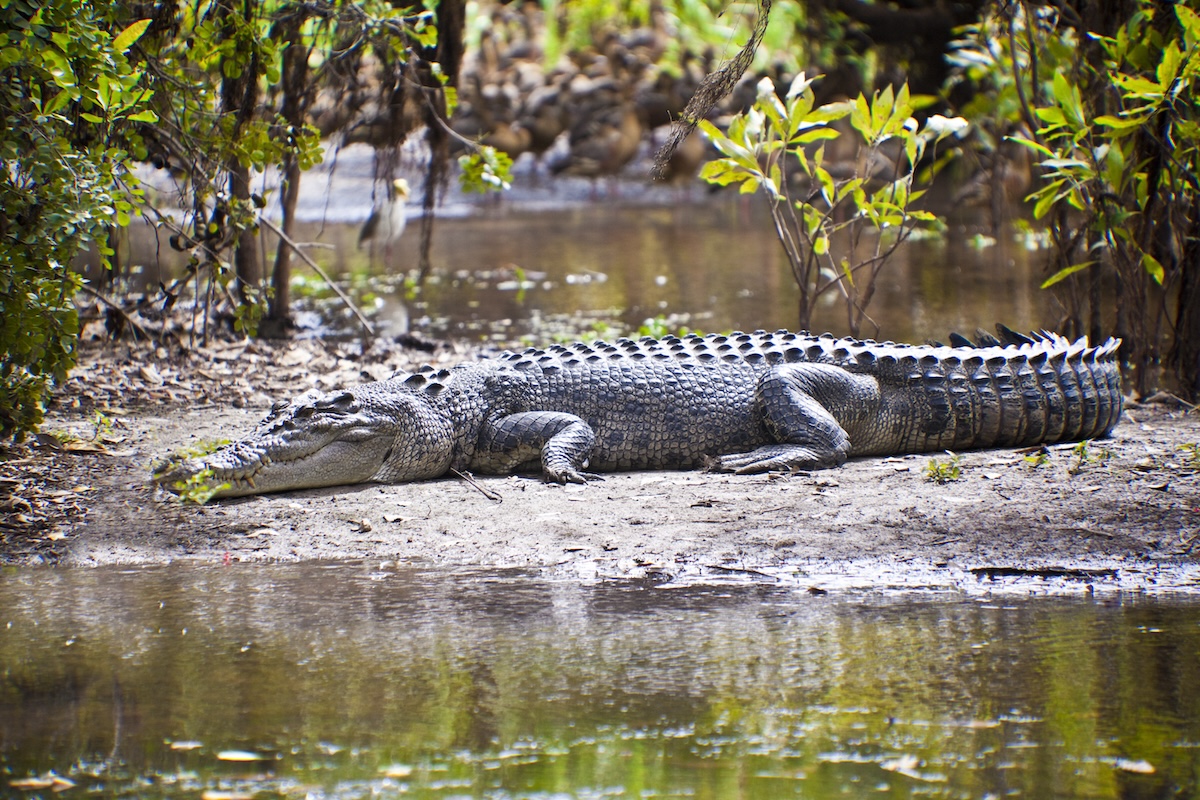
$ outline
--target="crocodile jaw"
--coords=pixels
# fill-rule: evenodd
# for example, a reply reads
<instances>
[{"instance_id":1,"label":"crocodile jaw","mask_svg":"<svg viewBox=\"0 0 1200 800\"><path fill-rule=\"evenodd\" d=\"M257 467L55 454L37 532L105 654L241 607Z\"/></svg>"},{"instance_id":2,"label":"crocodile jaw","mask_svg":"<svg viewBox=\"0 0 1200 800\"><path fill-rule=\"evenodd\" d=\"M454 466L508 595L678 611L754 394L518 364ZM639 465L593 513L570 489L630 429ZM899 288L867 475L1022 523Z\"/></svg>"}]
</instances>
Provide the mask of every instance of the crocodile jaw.
<instances>
[{"instance_id":1,"label":"crocodile jaw","mask_svg":"<svg viewBox=\"0 0 1200 800\"><path fill-rule=\"evenodd\" d=\"M236 497L273 492L359 483L370 480L383 465L385 456L391 445L391 436L357 441L333 440L310 452L272 447L248 440L236 443L205 457L186 460L170 471L155 477L155 481L178 493L180 489L177 484L206 469L210 469L213 475L204 482L212 486L229 485L215 493L213 497Z\"/></svg>"},{"instance_id":2,"label":"crocodile jaw","mask_svg":"<svg viewBox=\"0 0 1200 800\"><path fill-rule=\"evenodd\" d=\"M210 454L160 468L153 480L174 492L182 492L180 484L204 470L212 470L212 476L204 481L210 486L229 485L215 493L213 497L234 497L271 492L359 483L370 480L383 467L396 439L397 432L394 420L376 409L367 409L349 392L321 395L314 393L300 397L290 403L278 405L250 436Z\"/></svg>"}]
</instances>

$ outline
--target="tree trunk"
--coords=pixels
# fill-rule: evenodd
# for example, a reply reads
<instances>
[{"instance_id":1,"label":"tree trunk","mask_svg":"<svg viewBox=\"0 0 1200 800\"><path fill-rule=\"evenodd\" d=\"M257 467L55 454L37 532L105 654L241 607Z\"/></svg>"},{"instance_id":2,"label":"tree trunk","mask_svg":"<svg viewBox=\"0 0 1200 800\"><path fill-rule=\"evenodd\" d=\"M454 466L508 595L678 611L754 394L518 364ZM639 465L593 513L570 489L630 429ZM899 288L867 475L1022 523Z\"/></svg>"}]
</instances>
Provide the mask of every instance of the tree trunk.
<instances>
[{"instance_id":1,"label":"tree trunk","mask_svg":"<svg viewBox=\"0 0 1200 800\"><path fill-rule=\"evenodd\" d=\"M431 159L425 182L421 226L418 282L423 283L431 268L430 254L437 196L448 178L450 165L449 136L445 131L446 109L444 92L440 91L441 84L423 64L419 71L421 83L430 90L426 96L430 101L422 105L428 128L427 142L431 151ZM426 63L438 62L446 79L446 86L457 88L465 42L466 6L465 0L439 0L436 9L438 29L438 40L436 48L423 48L422 57Z\"/></svg>"},{"instance_id":2,"label":"tree trunk","mask_svg":"<svg viewBox=\"0 0 1200 800\"><path fill-rule=\"evenodd\" d=\"M260 63L258 52L254 49L249 53L242 52L222 59L221 113L235 115L230 137L235 140L246 123L251 120L256 112ZM256 228L249 226L239 231L236 239L234 257L239 300L245 305L254 302L253 290L261 285L262 273ZM230 156L226 166L231 209L251 209L251 170L235 156ZM241 28L255 25L255 0L242 0L240 7L222 6L223 38L240 42L246 40L238 34Z\"/></svg>"},{"instance_id":3,"label":"tree trunk","mask_svg":"<svg viewBox=\"0 0 1200 800\"><path fill-rule=\"evenodd\" d=\"M307 86L308 70L308 52L299 39L300 29L305 19L303 11L297 9L277 25L277 32L286 42L282 57L281 83L282 87L282 100L281 115L293 131L299 131L304 123L304 97ZM272 290L264 334L282 336L290 321L290 280L292 248L286 241L280 241L276 252L271 281ZM285 158L280 196L281 206L281 229L286 237L293 237L295 208L297 203L302 175L296 156L291 152Z\"/></svg>"},{"instance_id":4,"label":"tree trunk","mask_svg":"<svg viewBox=\"0 0 1200 800\"><path fill-rule=\"evenodd\" d=\"M1177 301L1177 324L1173 346L1169 358L1179 379L1179 390L1190 403L1200 402L1200 195L1193 199L1189 219L1189 230L1180 265L1180 286Z\"/></svg>"},{"instance_id":5,"label":"tree trunk","mask_svg":"<svg viewBox=\"0 0 1200 800\"><path fill-rule=\"evenodd\" d=\"M238 297L243 304L251 304L255 301L254 290L261 286L262 280L261 258L258 242L258 233L256 227L246 227L238 233L235 246L234 257ZM251 175L249 167L243 165L235 159L231 159L229 167L229 189L231 200L235 205L249 207L251 195L250 188Z\"/></svg>"}]
</instances>

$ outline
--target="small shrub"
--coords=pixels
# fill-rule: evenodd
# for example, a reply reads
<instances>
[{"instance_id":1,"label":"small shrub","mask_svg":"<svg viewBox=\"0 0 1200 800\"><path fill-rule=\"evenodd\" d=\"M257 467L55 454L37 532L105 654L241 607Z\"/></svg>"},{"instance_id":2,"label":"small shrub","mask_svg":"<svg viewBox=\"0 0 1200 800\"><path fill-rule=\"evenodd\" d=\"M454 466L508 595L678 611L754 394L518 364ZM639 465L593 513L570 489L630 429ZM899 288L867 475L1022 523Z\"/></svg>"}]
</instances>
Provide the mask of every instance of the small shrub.
<instances>
[{"instance_id":1,"label":"small shrub","mask_svg":"<svg viewBox=\"0 0 1200 800\"><path fill-rule=\"evenodd\" d=\"M1186 443L1177 446L1177 450L1184 454L1184 466L1189 469L1200 470L1200 443Z\"/></svg>"},{"instance_id":2,"label":"small shrub","mask_svg":"<svg viewBox=\"0 0 1200 800\"><path fill-rule=\"evenodd\" d=\"M947 451L949 458L943 461L936 458L931 458L925 469L927 479L941 485L961 479L962 475L961 463L962 457Z\"/></svg>"},{"instance_id":3,"label":"small shrub","mask_svg":"<svg viewBox=\"0 0 1200 800\"><path fill-rule=\"evenodd\" d=\"M212 483L213 470L206 468L192 475L185 480L175 482L173 486L181 502L186 504L205 505L215 494L231 487L227 481L217 485Z\"/></svg>"},{"instance_id":4,"label":"small shrub","mask_svg":"<svg viewBox=\"0 0 1200 800\"><path fill-rule=\"evenodd\" d=\"M1023 458L1024 462L1031 468L1036 469L1046 465L1050 460L1050 453L1043 445L1035 451L1027 454Z\"/></svg>"}]
</instances>

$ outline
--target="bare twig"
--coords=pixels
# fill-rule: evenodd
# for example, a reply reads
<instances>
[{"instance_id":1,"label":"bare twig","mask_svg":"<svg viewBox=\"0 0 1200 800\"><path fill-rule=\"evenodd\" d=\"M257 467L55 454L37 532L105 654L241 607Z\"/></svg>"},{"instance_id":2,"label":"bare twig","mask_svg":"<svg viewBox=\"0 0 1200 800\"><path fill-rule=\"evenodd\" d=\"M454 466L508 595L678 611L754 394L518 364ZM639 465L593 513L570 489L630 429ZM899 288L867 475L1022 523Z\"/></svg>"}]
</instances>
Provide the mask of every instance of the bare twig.
<instances>
[{"instance_id":1,"label":"bare twig","mask_svg":"<svg viewBox=\"0 0 1200 800\"><path fill-rule=\"evenodd\" d=\"M91 296L99 301L107 307L120 315L127 324L129 324L134 331L149 339L153 338L144 328L134 321L126 311L121 307L96 290L85 284L80 286L81 291Z\"/></svg>"},{"instance_id":2,"label":"bare twig","mask_svg":"<svg viewBox=\"0 0 1200 800\"><path fill-rule=\"evenodd\" d=\"M735 57L704 78L680 117L676 122L668 139L656 154L651 172L655 181L664 179L667 162L678 147L695 129L699 121L707 117L718 102L729 94L750 65L766 31L769 20L772 0L758 0L758 18L749 39Z\"/></svg>"},{"instance_id":3,"label":"bare twig","mask_svg":"<svg viewBox=\"0 0 1200 800\"><path fill-rule=\"evenodd\" d=\"M355 314L368 336L374 336L373 327L350 298L308 254L304 252L296 242L266 217L260 215L258 222L265 225L277 235L307 264L328 284L348 308Z\"/></svg>"},{"instance_id":4,"label":"bare twig","mask_svg":"<svg viewBox=\"0 0 1200 800\"><path fill-rule=\"evenodd\" d=\"M461 472L455 469L450 469L450 472L476 489L488 499L498 503L503 503L503 497L498 493L492 491L479 484L470 473Z\"/></svg>"}]
</instances>

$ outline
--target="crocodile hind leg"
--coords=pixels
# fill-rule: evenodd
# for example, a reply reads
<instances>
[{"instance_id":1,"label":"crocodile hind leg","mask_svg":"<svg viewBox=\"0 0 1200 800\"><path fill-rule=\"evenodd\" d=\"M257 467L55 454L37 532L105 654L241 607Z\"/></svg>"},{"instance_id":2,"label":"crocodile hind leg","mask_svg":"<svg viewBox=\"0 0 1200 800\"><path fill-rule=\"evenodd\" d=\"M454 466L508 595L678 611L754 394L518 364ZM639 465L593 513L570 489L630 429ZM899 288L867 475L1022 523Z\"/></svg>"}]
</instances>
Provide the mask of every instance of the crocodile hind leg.
<instances>
[{"instance_id":1,"label":"crocodile hind leg","mask_svg":"<svg viewBox=\"0 0 1200 800\"><path fill-rule=\"evenodd\" d=\"M598 476L583 472L595 441L595 433L587 422L575 415L561 412L535 411L510 414L484 426L471 465L480 471L494 473L508 473L524 465L540 462L546 479L560 483L583 483Z\"/></svg>"},{"instance_id":2,"label":"crocodile hind leg","mask_svg":"<svg viewBox=\"0 0 1200 800\"><path fill-rule=\"evenodd\" d=\"M762 377L756 389L756 405L768 434L776 443L762 446L752 451L718 456L709 465L715 471L750 473L774 470L819 469L839 466L845 461L851 447L851 440L843 424L865 418L878 406L878 386L873 378L851 373L839 367L821 364L791 364L777 366ZM839 410L837 416L830 409Z\"/></svg>"}]
</instances>

